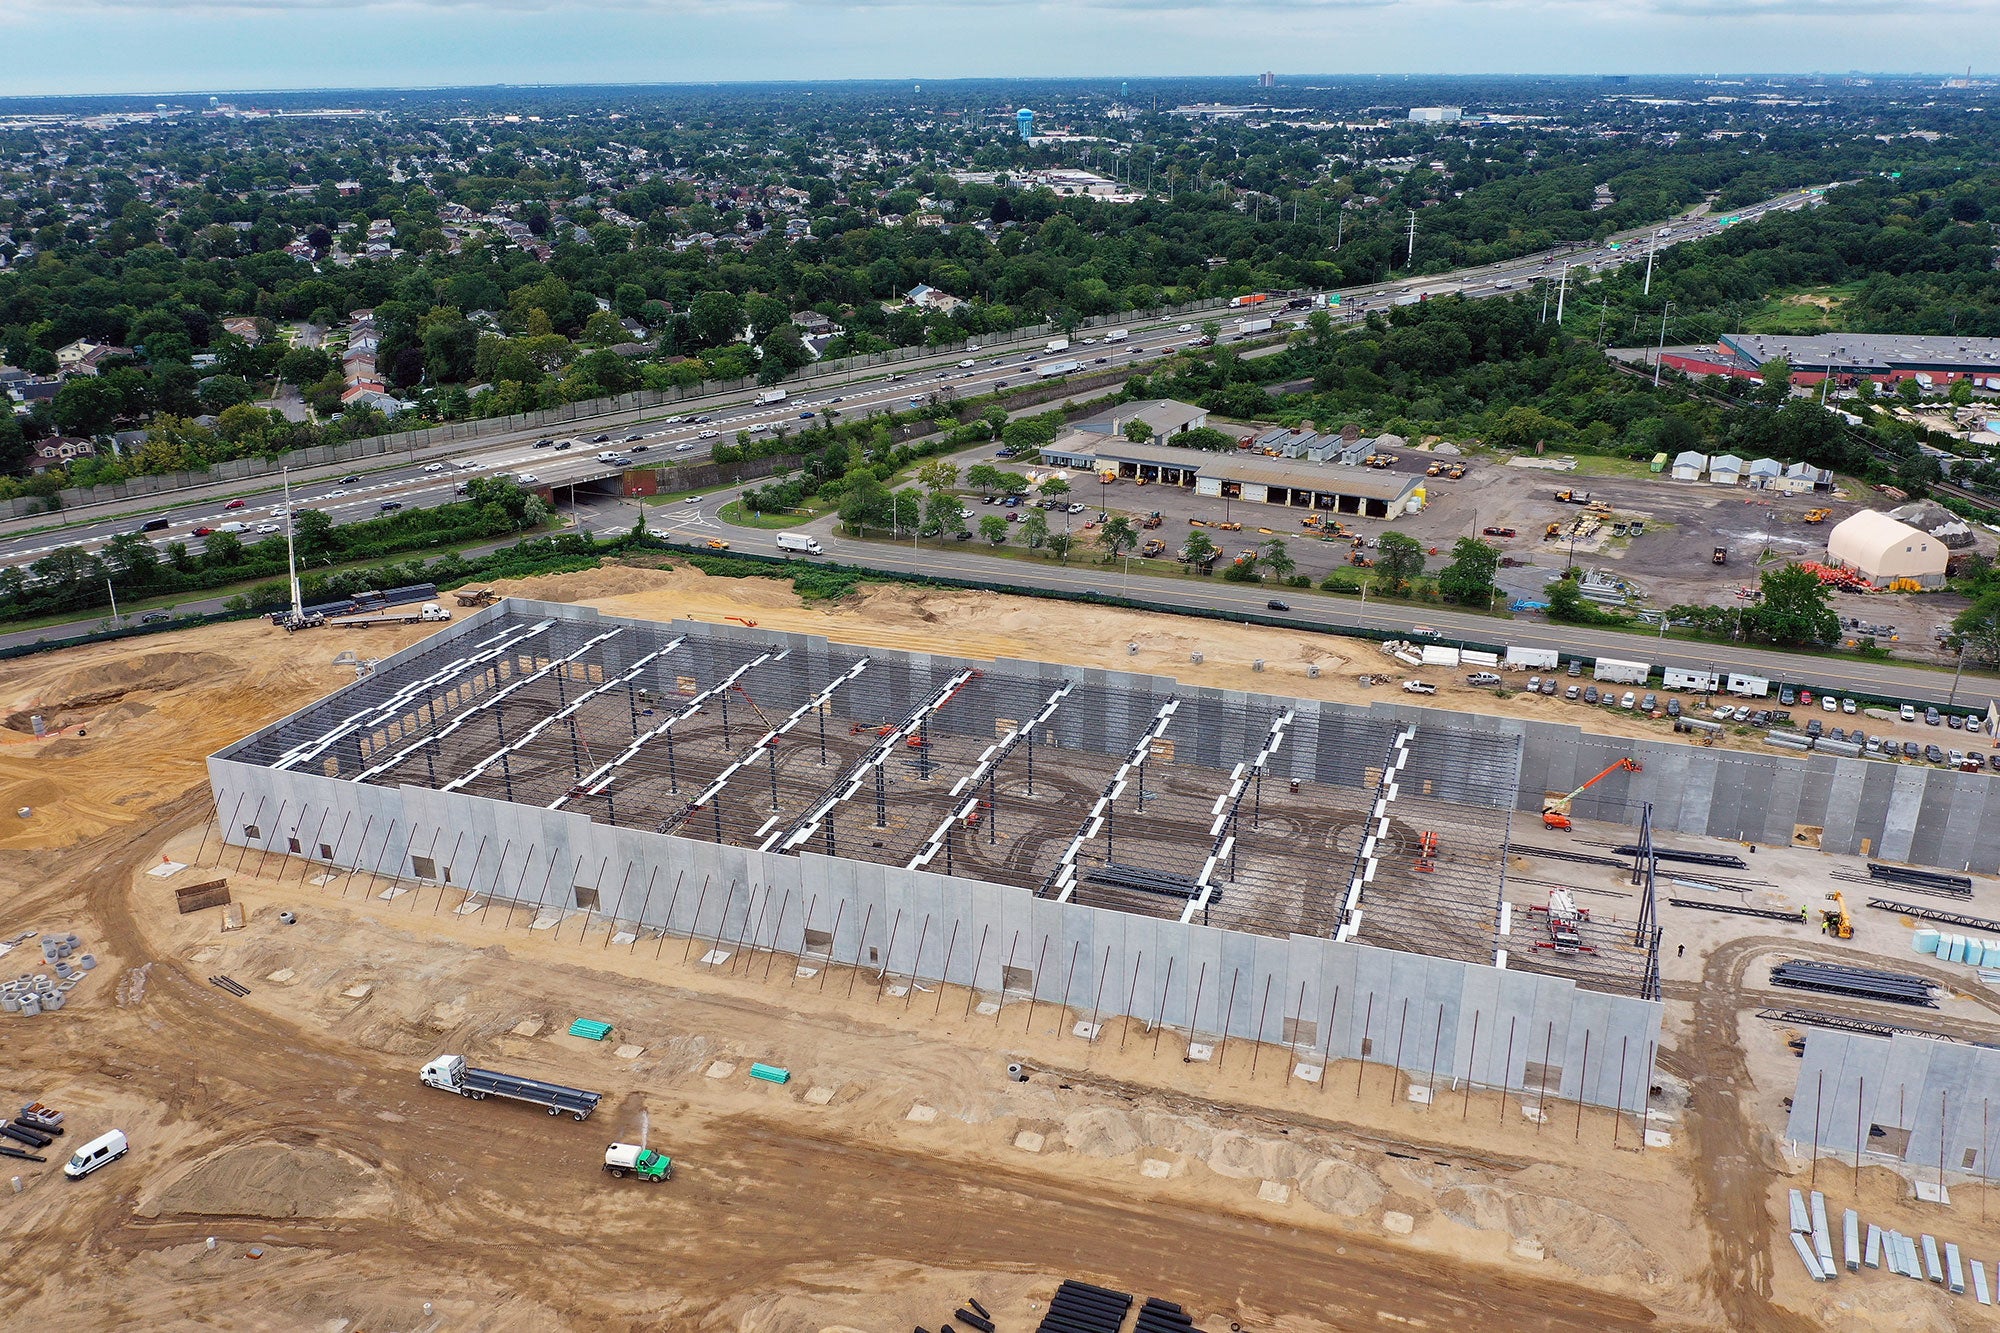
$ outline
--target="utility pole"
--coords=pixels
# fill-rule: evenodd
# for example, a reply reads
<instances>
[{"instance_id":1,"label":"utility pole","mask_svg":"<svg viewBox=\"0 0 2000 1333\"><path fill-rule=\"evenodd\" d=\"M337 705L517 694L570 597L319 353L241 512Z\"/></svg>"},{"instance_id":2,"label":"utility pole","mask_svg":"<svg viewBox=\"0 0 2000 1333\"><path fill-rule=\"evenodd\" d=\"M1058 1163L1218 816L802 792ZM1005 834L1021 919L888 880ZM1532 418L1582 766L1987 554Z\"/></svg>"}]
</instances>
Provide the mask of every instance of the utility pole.
<instances>
[{"instance_id":1,"label":"utility pole","mask_svg":"<svg viewBox=\"0 0 2000 1333\"><path fill-rule=\"evenodd\" d=\"M1566 292L1566 281L1568 264L1565 264L1560 273L1556 317L1559 327L1562 322Z\"/></svg>"},{"instance_id":2,"label":"utility pole","mask_svg":"<svg viewBox=\"0 0 2000 1333\"><path fill-rule=\"evenodd\" d=\"M1657 247L1657 238L1653 238L1648 247L1647 264L1642 295L1649 295L1654 258Z\"/></svg>"},{"instance_id":3,"label":"utility pole","mask_svg":"<svg viewBox=\"0 0 2000 1333\"><path fill-rule=\"evenodd\" d=\"M1600 309L1600 324L1597 337L1597 345L1602 348L1604 337L1604 330L1605 320L1608 313L1608 293L1602 301Z\"/></svg>"},{"instance_id":4,"label":"utility pole","mask_svg":"<svg viewBox=\"0 0 2000 1333\"><path fill-rule=\"evenodd\" d=\"M1406 267L1413 267L1414 246L1416 231L1416 210L1410 209L1408 215L1408 247L1406 257Z\"/></svg>"},{"instance_id":5,"label":"utility pole","mask_svg":"<svg viewBox=\"0 0 2000 1333\"><path fill-rule=\"evenodd\" d=\"M1659 387L1663 360L1663 352L1668 314L1673 303L1669 301L1663 305L1659 343L1656 353L1655 366L1655 374L1653 378L1653 387Z\"/></svg>"},{"instance_id":6,"label":"utility pole","mask_svg":"<svg viewBox=\"0 0 2000 1333\"><path fill-rule=\"evenodd\" d=\"M118 613L112 579L106 577L107 591L110 597L111 611L111 616L115 624L118 619ZM1961 651L1961 664L1963 655Z\"/></svg>"},{"instance_id":7,"label":"utility pole","mask_svg":"<svg viewBox=\"0 0 2000 1333\"><path fill-rule=\"evenodd\" d=\"M296 571L295 550L293 535L293 507L290 499L289 484L289 468L281 471L283 484L286 525L286 536L289 586L291 591L292 615L295 621L303 620L301 585Z\"/></svg>"}]
</instances>

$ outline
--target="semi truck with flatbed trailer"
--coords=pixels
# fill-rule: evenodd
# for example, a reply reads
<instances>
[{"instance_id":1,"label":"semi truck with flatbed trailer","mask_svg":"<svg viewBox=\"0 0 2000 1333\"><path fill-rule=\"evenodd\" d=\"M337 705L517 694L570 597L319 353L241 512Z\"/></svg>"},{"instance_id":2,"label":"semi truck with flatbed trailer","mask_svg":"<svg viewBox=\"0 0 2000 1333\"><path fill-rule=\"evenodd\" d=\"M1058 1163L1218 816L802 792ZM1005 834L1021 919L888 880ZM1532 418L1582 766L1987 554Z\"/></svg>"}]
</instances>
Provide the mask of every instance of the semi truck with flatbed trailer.
<instances>
[{"instance_id":1,"label":"semi truck with flatbed trailer","mask_svg":"<svg viewBox=\"0 0 2000 1333\"><path fill-rule=\"evenodd\" d=\"M419 1078L426 1085L476 1100L496 1096L524 1102L544 1108L551 1116L567 1113L580 1122L587 1119L599 1105L602 1094L502 1072L471 1067L462 1055L449 1054L438 1057L422 1067Z\"/></svg>"},{"instance_id":2,"label":"semi truck with flatbed trailer","mask_svg":"<svg viewBox=\"0 0 2000 1333\"><path fill-rule=\"evenodd\" d=\"M368 627L382 625L448 621L452 618L449 610L434 602L427 602L419 608L365 615L334 618L329 623L336 627L347 628Z\"/></svg>"}]
</instances>

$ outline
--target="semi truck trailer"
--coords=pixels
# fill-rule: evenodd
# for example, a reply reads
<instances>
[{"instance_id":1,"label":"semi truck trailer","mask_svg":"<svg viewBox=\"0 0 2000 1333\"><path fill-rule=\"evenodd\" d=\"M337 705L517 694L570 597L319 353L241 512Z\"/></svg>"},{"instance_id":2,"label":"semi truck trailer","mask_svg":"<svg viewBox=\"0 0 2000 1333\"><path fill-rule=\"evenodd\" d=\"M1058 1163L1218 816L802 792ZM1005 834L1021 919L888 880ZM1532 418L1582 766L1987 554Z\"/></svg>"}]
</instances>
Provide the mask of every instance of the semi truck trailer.
<instances>
[{"instance_id":1,"label":"semi truck trailer","mask_svg":"<svg viewBox=\"0 0 2000 1333\"><path fill-rule=\"evenodd\" d=\"M497 1096L541 1106L552 1116L567 1113L580 1122L587 1119L596 1108L603 1094L495 1071L471 1067L462 1055L448 1054L437 1058L422 1067L419 1078L426 1085L476 1100Z\"/></svg>"}]
</instances>

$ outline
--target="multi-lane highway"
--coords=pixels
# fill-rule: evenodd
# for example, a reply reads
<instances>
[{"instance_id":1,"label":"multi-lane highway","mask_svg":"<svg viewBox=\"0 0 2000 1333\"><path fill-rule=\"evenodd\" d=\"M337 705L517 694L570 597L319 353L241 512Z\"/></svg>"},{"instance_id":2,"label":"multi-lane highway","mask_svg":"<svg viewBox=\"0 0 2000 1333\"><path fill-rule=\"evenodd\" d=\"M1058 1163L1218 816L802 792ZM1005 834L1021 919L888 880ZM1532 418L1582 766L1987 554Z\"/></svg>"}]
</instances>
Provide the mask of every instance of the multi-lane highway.
<instances>
[{"instance_id":1,"label":"multi-lane highway","mask_svg":"<svg viewBox=\"0 0 2000 1333\"><path fill-rule=\"evenodd\" d=\"M542 484L558 486L604 472L594 455L601 450L626 449L633 464L703 457L712 443L741 431L804 425L806 413L863 413L901 404L947 386L961 398L1029 381L1053 362L1079 361L1082 373L1120 369L1189 345L1198 337L1199 317L1129 322L1129 337L1114 343L1086 332L1067 351L1050 353L1039 344L1000 352L970 347L790 393L785 403L761 406L743 393L689 401L672 413L623 411L590 420L538 450L534 433L498 431L485 439L436 446L389 465L375 459L351 472L325 465L300 474L292 503L320 509L342 523L374 516L387 504L442 504L468 476L527 472ZM220 483L200 488L178 504L155 497L99 506L75 515L0 521L0 564L26 565L66 545L94 549L120 533L139 531L157 544L200 541L200 529L242 523L241 536L254 541L282 519L282 495L269 483L232 487ZM1733 223L1752 221L1770 211L1802 208L1818 200L1825 186L1781 195L1725 218L1688 213L1663 226L1628 230L1590 248L1546 252L1449 274L1380 283L1327 294L1344 319L1399 303L1452 293L1474 298L1514 294L1568 269L1592 271L1644 260L1649 250L1702 239ZM1266 307L1223 316L1226 339L1237 314L1303 318L1303 312Z\"/></svg>"}]
</instances>

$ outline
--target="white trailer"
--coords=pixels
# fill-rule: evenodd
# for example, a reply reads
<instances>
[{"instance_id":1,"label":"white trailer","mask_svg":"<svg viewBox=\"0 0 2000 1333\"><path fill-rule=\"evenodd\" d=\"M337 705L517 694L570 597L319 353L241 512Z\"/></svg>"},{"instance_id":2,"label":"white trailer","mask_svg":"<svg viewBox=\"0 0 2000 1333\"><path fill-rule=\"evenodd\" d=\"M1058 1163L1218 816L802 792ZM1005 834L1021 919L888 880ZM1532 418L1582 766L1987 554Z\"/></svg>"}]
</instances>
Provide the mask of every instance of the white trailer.
<instances>
[{"instance_id":1,"label":"white trailer","mask_svg":"<svg viewBox=\"0 0 2000 1333\"><path fill-rule=\"evenodd\" d=\"M1645 684L1651 672L1651 667L1649 663L1600 658L1595 661L1593 675L1599 681L1623 684Z\"/></svg>"},{"instance_id":2,"label":"white trailer","mask_svg":"<svg viewBox=\"0 0 2000 1333\"><path fill-rule=\"evenodd\" d=\"M1681 668L1665 667L1663 671L1663 688L1668 690L1712 692L1720 687L1720 677L1718 673Z\"/></svg>"},{"instance_id":3,"label":"white trailer","mask_svg":"<svg viewBox=\"0 0 2000 1333\"><path fill-rule=\"evenodd\" d=\"M780 551L818 555L823 554L823 549L814 537L806 533L782 532L777 535L776 544Z\"/></svg>"},{"instance_id":4,"label":"white trailer","mask_svg":"<svg viewBox=\"0 0 2000 1333\"><path fill-rule=\"evenodd\" d=\"M1559 652L1554 650L1508 646L1505 651L1505 664L1512 669L1549 669L1559 666Z\"/></svg>"},{"instance_id":5,"label":"white trailer","mask_svg":"<svg viewBox=\"0 0 2000 1333\"><path fill-rule=\"evenodd\" d=\"M1731 695L1749 698L1754 697L1759 698L1768 696L1771 689L1770 680L1739 673L1731 673L1728 678L1727 689Z\"/></svg>"},{"instance_id":6,"label":"white trailer","mask_svg":"<svg viewBox=\"0 0 2000 1333\"><path fill-rule=\"evenodd\" d=\"M781 389L773 389L764 392L759 395L757 402L766 405L779 403L785 401L788 396L787 390Z\"/></svg>"},{"instance_id":7,"label":"white trailer","mask_svg":"<svg viewBox=\"0 0 2000 1333\"><path fill-rule=\"evenodd\" d=\"M1129 329L1121 328L1107 333L1102 340L1106 343L1119 343L1127 340L1130 335Z\"/></svg>"},{"instance_id":8,"label":"white trailer","mask_svg":"<svg viewBox=\"0 0 2000 1333\"><path fill-rule=\"evenodd\" d=\"M1076 360L1068 360L1049 363L1039 368L1038 376L1043 379L1051 379L1074 373L1082 368L1081 362Z\"/></svg>"},{"instance_id":9,"label":"white trailer","mask_svg":"<svg viewBox=\"0 0 2000 1333\"><path fill-rule=\"evenodd\" d=\"M1239 335L1245 336L1268 331L1273 327L1273 320L1269 316L1250 319L1245 319L1239 322L1237 328Z\"/></svg>"},{"instance_id":10,"label":"white trailer","mask_svg":"<svg viewBox=\"0 0 2000 1333\"><path fill-rule=\"evenodd\" d=\"M1068 351L1070 344L1068 337L1064 337L1050 340L1045 346L1045 352L1051 354Z\"/></svg>"}]
</instances>

